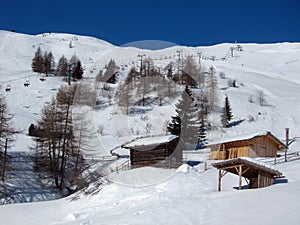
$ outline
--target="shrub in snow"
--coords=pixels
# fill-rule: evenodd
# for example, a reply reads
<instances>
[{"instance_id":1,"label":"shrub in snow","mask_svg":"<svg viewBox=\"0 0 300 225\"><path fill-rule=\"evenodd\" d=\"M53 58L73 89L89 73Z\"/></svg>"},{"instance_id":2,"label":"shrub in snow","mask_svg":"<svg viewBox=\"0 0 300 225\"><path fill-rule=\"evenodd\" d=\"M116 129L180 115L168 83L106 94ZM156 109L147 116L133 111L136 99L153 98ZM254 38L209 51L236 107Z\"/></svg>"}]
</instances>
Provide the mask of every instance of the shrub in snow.
<instances>
[{"instance_id":1,"label":"shrub in snow","mask_svg":"<svg viewBox=\"0 0 300 225\"><path fill-rule=\"evenodd\" d=\"M258 94L257 98L258 96L258 101L261 106L265 106L267 102L266 101L266 97L264 92L262 91L258 91L257 96Z\"/></svg>"},{"instance_id":2,"label":"shrub in snow","mask_svg":"<svg viewBox=\"0 0 300 225\"><path fill-rule=\"evenodd\" d=\"M219 75L221 79L226 79L226 76L224 72L222 70Z\"/></svg>"}]
</instances>

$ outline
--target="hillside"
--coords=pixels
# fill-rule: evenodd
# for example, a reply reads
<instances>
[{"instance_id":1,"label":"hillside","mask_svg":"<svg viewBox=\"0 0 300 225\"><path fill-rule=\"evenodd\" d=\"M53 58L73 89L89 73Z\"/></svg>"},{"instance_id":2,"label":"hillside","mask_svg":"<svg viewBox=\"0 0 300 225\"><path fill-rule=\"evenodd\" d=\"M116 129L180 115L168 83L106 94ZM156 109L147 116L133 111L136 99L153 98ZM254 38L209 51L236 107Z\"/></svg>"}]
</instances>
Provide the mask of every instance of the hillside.
<instances>
[{"instance_id":1,"label":"hillside","mask_svg":"<svg viewBox=\"0 0 300 225\"><path fill-rule=\"evenodd\" d=\"M114 59L120 69L118 83L109 86L115 94L123 83L131 67L139 68L141 55L152 58L155 65L163 71L170 61L177 62L179 50L183 58L191 54L197 63L201 52L200 67L206 72L212 65L215 69L218 81L218 102L216 108L209 116L211 127L207 135L208 142L264 130L268 130L281 140L285 140L285 128L290 128L290 136L294 141L289 151L300 151L300 43L256 44L240 44L243 50L231 53L230 48L238 45L229 43L206 47L194 47L178 46L160 50L147 50L130 47L117 47L96 38L67 34L44 34L33 36L4 31L0 31L0 93L6 97L10 113L13 117L13 125L22 132L17 135L16 144L8 150L27 159L33 145L31 138L27 136L29 124L38 122L44 104L50 101L62 84L66 84L61 77L49 76L44 82L40 81L40 74L32 72L31 64L35 51L39 47L44 51L52 51L56 62L63 54L69 59L73 54L77 55L82 62L84 69L82 84L87 85L99 92L96 106L79 108L85 114L85 118L91 132L90 148L86 153L87 157L98 160L111 155L110 150L115 149L120 155L127 155L128 151L118 147L123 144L140 136L155 135L162 135L166 133L166 124L175 113L175 103L184 87L177 86L174 98L165 98L161 107L155 100L153 93L148 96L152 102L145 106L134 105L134 112L127 115L121 113L116 98L109 99L100 94L104 84L97 88L94 79L99 71L103 69L110 59ZM177 171L151 168L144 168L127 171L117 174L109 174L112 184L106 185L98 194L91 196L79 195L80 199L72 203L72 196L59 200L27 204L19 204L0 206L0 216L4 224L47 224L213 224L221 222L225 224L296 224L300 222L299 217L293 212L300 199L297 188L300 180L297 174L300 165L298 161L277 165L289 182L258 190L244 190L239 192L234 189L237 185L237 177L232 175L225 178L224 192L217 194L217 170L211 168L206 172L185 166ZM232 109L234 125L228 128L222 128L220 119L221 109L224 105L225 94L229 98ZM95 166L108 173L123 161L122 159L102 162ZM35 177L25 185L28 193L41 186L35 185L39 178ZM17 177L10 181L11 186L23 185L25 179ZM30 199L36 201L57 198L54 191L44 198ZM264 95L264 104L259 103L259 93ZM31 85L27 88L23 85L25 80L29 80ZM236 88L229 85L232 80L236 81ZM11 86L11 92L4 91L7 85ZM28 167L23 161L22 168L27 171ZM234 208L234 214L227 213L230 208ZM19 217L13 216L16 211L20 212ZM25 172L26 177L33 174ZM196 94L200 89L193 89Z\"/></svg>"}]
</instances>

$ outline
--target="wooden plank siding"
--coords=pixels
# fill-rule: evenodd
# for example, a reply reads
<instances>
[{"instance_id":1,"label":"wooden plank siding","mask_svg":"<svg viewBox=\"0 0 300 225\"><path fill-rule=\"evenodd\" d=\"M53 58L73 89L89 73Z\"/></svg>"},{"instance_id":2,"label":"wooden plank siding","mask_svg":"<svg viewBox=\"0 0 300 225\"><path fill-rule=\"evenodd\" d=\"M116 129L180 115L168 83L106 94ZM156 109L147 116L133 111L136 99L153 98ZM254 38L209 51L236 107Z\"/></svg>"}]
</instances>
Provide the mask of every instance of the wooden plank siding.
<instances>
[{"instance_id":1,"label":"wooden plank siding","mask_svg":"<svg viewBox=\"0 0 300 225\"><path fill-rule=\"evenodd\" d=\"M254 137L248 140L242 140L232 141L224 143L216 144L205 146L211 148L210 159L216 160L233 159L231 158L248 157L254 158L261 157L275 157L278 150L286 149L284 144L283 144L277 139L272 135L268 133L267 135Z\"/></svg>"},{"instance_id":2,"label":"wooden plank siding","mask_svg":"<svg viewBox=\"0 0 300 225\"><path fill-rule=\"evenodd\" d=\"M266 173L259 171L258 173L258 177L256 178L251 178L249 183L249 187L250 189L255 188L259 188L266 187L270 186L274 184L274 180L273 176L267 173Z\"/></svg>"},{"instance_id":3,"label":"wooden plank siding","mask_svg":"<svg viewBox=\"0 0 300 225\"><path fill-rule=\"evenodd\" d=\"M269 167L266 163L266 165L258 161L252 160L248 157L243 158L237 158L225 160L211 164L211 165L219 170L219 179L218 190L221 191L221 180L227 173L227 172L235 174L239 176L239 189L243 188L242 187L241 178L243 177L249 180L249 188L257 188L266 187L274 184L274 179L278 177L283 177L282 173L275 169Z\"/></svg>"},{"instance_id":4,"label":"wooden plank siding","mask_svg":"<svg viewBox=\"0 0 300 225\"><path fill-rule=\"evenodd\" d=\"M252 140L251 140L249 148L249 157L255 158L256 157L274 157L277 155L278 145L271 139L266 136L262 137L258 137Z\"/></svg>"},{"instance_id":5,"label":"wooden plank siding","mask_svg":"<svg viewBox=\"0 0 300 225\"><path fill-rule=\"evenodd\" d=\"M149 146L139 146L130 148L130 160L132 168L147 166L159 167L166 168L176 168L182 164L183 157L182 154L182 147L179 141L179 137L169 142L157 145L153 148L149 148Z\"/></svg>"}]
</instances>

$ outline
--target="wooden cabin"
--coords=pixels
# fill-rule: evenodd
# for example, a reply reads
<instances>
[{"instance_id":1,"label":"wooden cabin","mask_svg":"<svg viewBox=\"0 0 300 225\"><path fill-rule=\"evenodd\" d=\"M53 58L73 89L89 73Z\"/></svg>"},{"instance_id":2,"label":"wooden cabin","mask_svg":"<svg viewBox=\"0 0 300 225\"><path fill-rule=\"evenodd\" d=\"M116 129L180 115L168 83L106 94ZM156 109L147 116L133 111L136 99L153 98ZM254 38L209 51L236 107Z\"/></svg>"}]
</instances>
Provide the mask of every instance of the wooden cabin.
<instances>
[{"instance_id":1,"label":"wooden cabin","mask_svg":"<svg viewBox=\"0 0 300 225\"><path fill-rule=\"evenodd\" d=\"M260 132L233 138L220 140L222 141L209 143L202 148L210 148L211 150L210 155L210 159L216 160L233 159L231 158L248 157L252 158L263 157L276 157L278 150L286 150L287 148L285 144L284 144L272 134L268 131Z\"/></svg>"},{"instance_id":2,"label":"wooden cabin","mask_svg":"<svg viewBox=\"0 0 300 225\"><path fill-rule=\"evenodd\" d=\"M275 183L274 182L275 178L283 177L282 173L266 164L260 162L248 157L243 157L241 158L231 159L218 162L211 165L219 170L219 176L218 191L221 191L221 179L229 172L235 174L239 176L239 189L242 189L242 177L248 179L248 186L250 189L255 188L260 188L269 186Z\"/></svg>"},{"instance_id":3,"label":"wooden cabin","mask_svg":"<svg viewBox=\"0 0 300 225\"><path fill-rule=\"evenodd\" d=\"M123 146L122 147L130 150L130 157L131 167L135 168L137 167L150 166L166 168L175 168L179 167L182 163L182 146L179 137L174 135L169 135L167 136L154 137L142 138L137 140Z\"/></svg>"}]
</instances>

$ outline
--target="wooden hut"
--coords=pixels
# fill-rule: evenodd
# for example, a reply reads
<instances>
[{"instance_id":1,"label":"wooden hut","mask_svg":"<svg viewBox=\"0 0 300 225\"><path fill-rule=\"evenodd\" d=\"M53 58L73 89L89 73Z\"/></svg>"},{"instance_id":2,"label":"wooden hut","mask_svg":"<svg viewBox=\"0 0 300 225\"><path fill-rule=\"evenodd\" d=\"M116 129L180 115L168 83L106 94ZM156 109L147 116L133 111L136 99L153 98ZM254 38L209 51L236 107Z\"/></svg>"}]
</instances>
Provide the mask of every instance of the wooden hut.
<instances>
[{"instance_id":1,"label":"wooden hut","mask_svg":"<svg viewBox=\"0 0 300 225\"><path fill-rule=\"evenodd\" d=\"M235 174L239 176L239 190L242 186L242 177L248 179L249 188L260 188L269 186L274 184L274 179L279 177L283 177L281 172L280 172L274 168L272 168L268 165L248 157L242 157L244 158L239 158L226 160L212 164L213 167L219 169L219 178L218 191L221 191L221 181L222 177L226 175L229 172Z\"/></svg>"},{"instance_id":2,"label":"wooden hut","mask_svg":"<svg viewBox=\"0 0 300 225\"><path fill-rule=\"evenodd\" d=\"M157 167L168 168L176 168L182 164L182 148L179 140L180 140L178 136L172 135L167 135L169 136L151 137L139 139L123 146L122 147L130 150L130 157L131 167L153 166Z\"/></svg>"},{"instance_id":3,"label":"wooden hut","mask_svg":"<svg viewBox=\"0 0 300 225\"><path fill-rule=\"evenodd\" d=\"M216 142L212 142L206 145L201 148L211 148L210 159L221 160L242 157L248 157L252 158L263 157L276 157L278 150L286 150L287 148L285 144L283 143L272 134L268 131L264 131L260 132L227 139L225 139Z\"/></svg>"}]
</instances>

